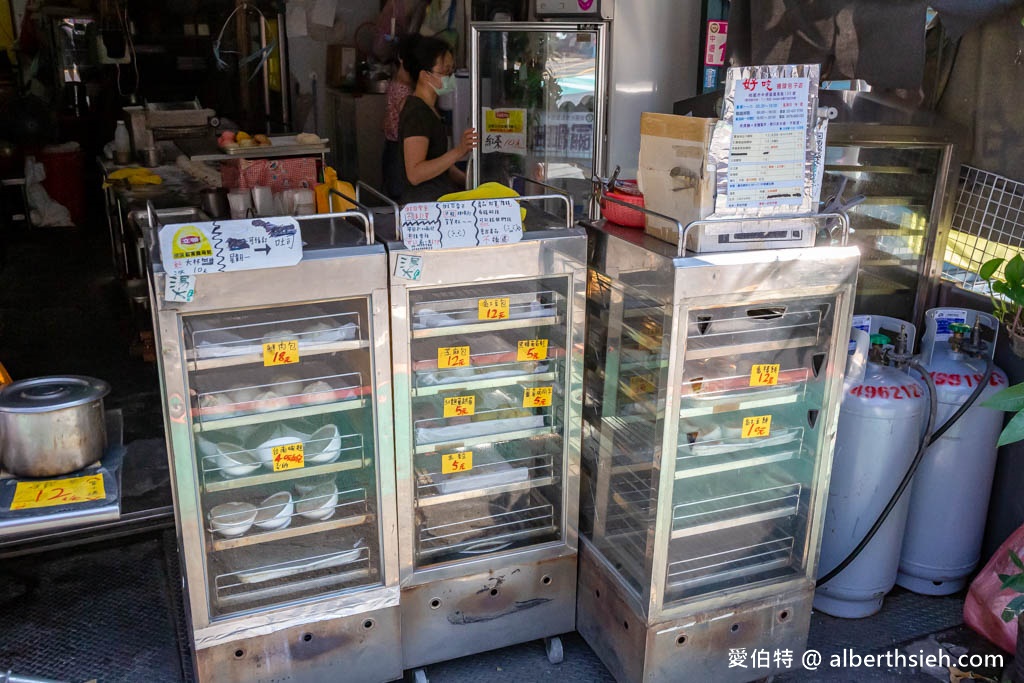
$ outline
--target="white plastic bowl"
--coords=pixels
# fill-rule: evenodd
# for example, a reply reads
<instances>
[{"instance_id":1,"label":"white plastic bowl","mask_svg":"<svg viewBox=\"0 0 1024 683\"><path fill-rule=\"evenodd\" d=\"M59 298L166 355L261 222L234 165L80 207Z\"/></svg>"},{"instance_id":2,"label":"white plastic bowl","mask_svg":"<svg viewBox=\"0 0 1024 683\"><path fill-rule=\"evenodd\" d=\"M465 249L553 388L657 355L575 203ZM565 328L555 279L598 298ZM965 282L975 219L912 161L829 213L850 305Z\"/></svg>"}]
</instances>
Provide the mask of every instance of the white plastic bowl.
<instances>
[{"instance_id":1,"label":"white plastic bowl","mask_svg":"<svg viewBox=\"0 0 1024 683\"><path fill-rule=\"evenodd\" d=\"M263 529L273 530L286 528L291 522L294 511L294 503L290 492L285 491L271 495L259 504L255 521L256 526Z\"/></svg>"},{"instance_id":2,"label":"white plastic bowl","mask_svg":"<svg viewBox=\"0 0 1024 683\"><path fill-rule=\"evenodd\" d=\"M246 450L241 445L225 442L216 444L217 453L216 460L217 465L223 474L230 477L238 477L248 475L260 468L261 463L257 456Z\"/></svg>"},{"instance_id":3,"label":"white plastic bowl","mask_svg":"<svg viewBox=\"0 0 1024 683\"><path fill-rule=\"evenodd\" d=\"M320 428L309 437L304 447L305 461L312 464L327 464L337 459L340 453L340 434L338 428L332 424Z\"/></svg>"},{"instance_id":4,"label":"white plastic bowl","mask_svg":"<svg viewBox=\"0 0 1024 683\"><path fill-rule=\"evenodd\" d=\"M210 512L210 522L213 530L225 537L237 537L245 533L252 527L257 515L257 509L253 504L238 502L229 502L214 507Z\"/></svg>"},{"instance_id":5,"label":"white plastic bowl","mask_svg":"<svg viewBox=\"0 0 1024 683\"><path fill-rule=\"evenodd\" d=\"M270 439L259 445L257 449L257 453L260 460L266 466L273 469L273 448L275 447L293 444L300 441L304 441L304 439L296 436L279 436Z\"/></svg>"},{"instance_id":6,"label":"white plastic bowl","mask_svg":"<svg viewBox=\"0 0 1024 683\"><path fill-rule=\"evenodd\" d=\"M308 519L319 521L327 520L334 514L338 501L338 490L334 483L329 482L317 486L295 503L295 509L298 514Z\"/></svg>"}]
</instances>

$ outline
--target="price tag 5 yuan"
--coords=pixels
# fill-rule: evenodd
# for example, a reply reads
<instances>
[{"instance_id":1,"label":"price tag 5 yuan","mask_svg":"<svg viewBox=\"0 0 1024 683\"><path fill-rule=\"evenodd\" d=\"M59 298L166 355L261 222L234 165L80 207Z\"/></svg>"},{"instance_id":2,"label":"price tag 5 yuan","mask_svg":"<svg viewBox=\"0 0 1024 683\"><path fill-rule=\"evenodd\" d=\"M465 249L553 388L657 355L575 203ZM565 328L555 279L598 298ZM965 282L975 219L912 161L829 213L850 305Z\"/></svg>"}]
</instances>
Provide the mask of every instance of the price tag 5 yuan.
<instances>
[{"instance_id":1,"label":"price tag 5 yuan","mask_svg":"<svg viewBox=\"0 0 1024 683\"><path fill-rule=\"evenodd\" d=\"M759 416L747 417L743 419L741 437L745 439L748 438L757 438L766 437L770 435L772 415Z\"/></svg>"},{"instance_id":2,"label":"price tag 5 yuan","mask_svg":"<svg viewBox=\"0 0 1024 683\"><path fill-rule=\"evenodd\" d=\"M300 442L272 447L272 454L273 470L276 472L304 468L304 445Z\"/></svg>"},{"instance_id":3,"label":"price tag 5 yuan","mask_svg":"<svg viewBox=\"0 0 1024 683\"><path fill-rule=\"evenodd\" d=\"M517 346L517 362L522 362L546 360L548 355L548 350L549 340L545 339L534 339L530 340L519 340Z\"/></svg>"},{"instance_id":4,"label":"price tag 5 yuan","mask_svg":"<svg viewBox=\"0 0 1024 683\"><path fill-rule=\"evenodd\" d=\"M750 387L769 386L774 386L778 383L780 368L780 364L754 364L751 369L750 382Z\"/></svg>"},{"instance_id":5,"label":"price tag 5 yuan","mask_svg":"<svg viewBox=\"0 0 1024 683\"><path fill-rule=\"evenodd\" d=\"M448 397L444 399L443 408L443 417L447 418L463 416L471 416L475 414L475 396L464 396Z\"/></svg>"},{"instance_id":6,"label":"price tag 5 yuan","mask_svg":"<svg viewBox=\"0 0 1024 683\"><path fill-rule=\"evenodd\" d=\"M268 367L273 366L298 363L300 358L299 353L298 340L287 340L285 341L271 342L263 344L263 352L264 366Z\"/></svg>"},{"instance_id":7,"label":"price tag 5 yuan","mask_svg":"<svg viewBox=\"0 0 1024 683\"><path fill-rule=\"evenodd\" d=\"M459 346L457 347L438 347L438 369L469 367L470 363L470 346Z\"/></svg>"},{"instance_id":8,"label":"price tag 5 yuan","mask_svg":"<svg viewBox=\"0 0 1024 683\"><path fill-rule=\"evenodd\" d=\"M546 407L552 405L553 387L548 386L546 387L532 387L526 388L524 392L523 407L529 408Z\"/></svg>"},{"instance_id":9,"label":"price tag 5 yuan","mask_svg":"<svg viewBox=\"0 0 1024 683\"><path fill-rule=\"evenodd\" d=\"M509 319L510 297L502 297L500 298L487 298L478 300L478 319L492 321Z\"/></svg>"},{"instance_id":10,"label":"price tag 5 yuan","mask_svg":"<svg viewBox=\"0 0 1024 683\"><path fill-rule=\"evenodd\" d=\"M464 452L446 454L442 455L442 474L449 474L473 470L473 455L472 451L466 451Z\"/></svg>"}]
</instances>

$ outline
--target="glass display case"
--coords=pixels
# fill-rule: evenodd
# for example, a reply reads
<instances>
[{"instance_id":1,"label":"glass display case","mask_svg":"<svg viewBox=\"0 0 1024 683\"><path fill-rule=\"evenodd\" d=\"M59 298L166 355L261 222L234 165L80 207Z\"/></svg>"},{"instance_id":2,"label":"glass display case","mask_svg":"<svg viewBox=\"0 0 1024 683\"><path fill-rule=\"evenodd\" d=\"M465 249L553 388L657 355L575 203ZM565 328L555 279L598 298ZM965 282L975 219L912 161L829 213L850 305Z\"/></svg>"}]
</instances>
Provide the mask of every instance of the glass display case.
<instances>
[{"instance_id":1,"label":"glass display case","mask_svg":"<svg viewBox=\"0 0 1024 683\"><path fill-rule=\"evenodd\" d=\"M369 219L359 212L300 220L304 257L295 267L196 275L194 300L185 304L164 301L165 275L156 254L152 260L151 280L178 526L199 679L206 681L281 679L313 682L339 676L362 680L391 680L402 673L392 653L400 648L386 253L373 242Z\"/></svg>"},{"instance_id":2,"label":"glass display case","mask_svg":"<svg viewBox=\"0 0 1024 683\"><path fill-rule=\"evenodd\" d=\"M390 263L402 601L403 659L407 669L534 639L551 637L574 629L578 503L578 477L586 255L586 231L537 208L537 203L524 198L527 209L523 239L517 243L435 250L409 249L393 231L386 239ZM549 641L549 656L559 660L557 641ZM417 263L415 271L402 264Z\"/></svg>"},{"instance_id":3,"label":"glass display case","mask_svg":"<svg viewBox=\"0 0 1024 683\"><path fill-rule=\"evenodd\" d=\"M677 247L617 226L598 224L592 231L592 253L588 281L588 336L585 361L583 449L581 468L581 545L578 629L620 681L669 680L743 680L749 673L728 668L730 648L801 651L806 640L858 262L856 249L848 247L679 255Z\"/></svg>"}]
</instances>

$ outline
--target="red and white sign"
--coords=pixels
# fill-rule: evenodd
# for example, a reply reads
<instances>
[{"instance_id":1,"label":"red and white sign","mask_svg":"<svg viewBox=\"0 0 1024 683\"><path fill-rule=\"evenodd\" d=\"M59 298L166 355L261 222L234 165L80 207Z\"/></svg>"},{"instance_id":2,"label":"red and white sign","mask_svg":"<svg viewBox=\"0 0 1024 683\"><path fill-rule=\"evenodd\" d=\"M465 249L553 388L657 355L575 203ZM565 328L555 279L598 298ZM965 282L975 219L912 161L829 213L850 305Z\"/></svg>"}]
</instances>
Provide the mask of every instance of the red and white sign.
<instances>
[{"instance_id":1,"label":"red and white sign","mask_svg":"<svg viewBox=\"0 0 1024 683\"><path fill-rule=\"evenodd\" d=\"M725 61L728 21L708 21L706 45L704 60L705 66L725 66Z\"/></svg>"}]
</instances>

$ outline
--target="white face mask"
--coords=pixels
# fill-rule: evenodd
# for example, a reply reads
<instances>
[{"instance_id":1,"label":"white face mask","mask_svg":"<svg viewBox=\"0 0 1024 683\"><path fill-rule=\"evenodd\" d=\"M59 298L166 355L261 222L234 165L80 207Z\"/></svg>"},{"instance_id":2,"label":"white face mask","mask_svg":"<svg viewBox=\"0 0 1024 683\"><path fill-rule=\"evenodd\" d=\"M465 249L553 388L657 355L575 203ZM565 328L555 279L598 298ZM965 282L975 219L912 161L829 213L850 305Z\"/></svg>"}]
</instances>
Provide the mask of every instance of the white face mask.
<instances>
[{"instance_id":1,"label":"white face mask","mask_svg":"<svg viewBox=\"0 0 1024 683\"><path fill-rule=\"evenodd\" d=\"M453 92L455 88L455 75L441 76L441 86L433 86L436 93L440 96Z\"/></svg>"}]
</instances>

